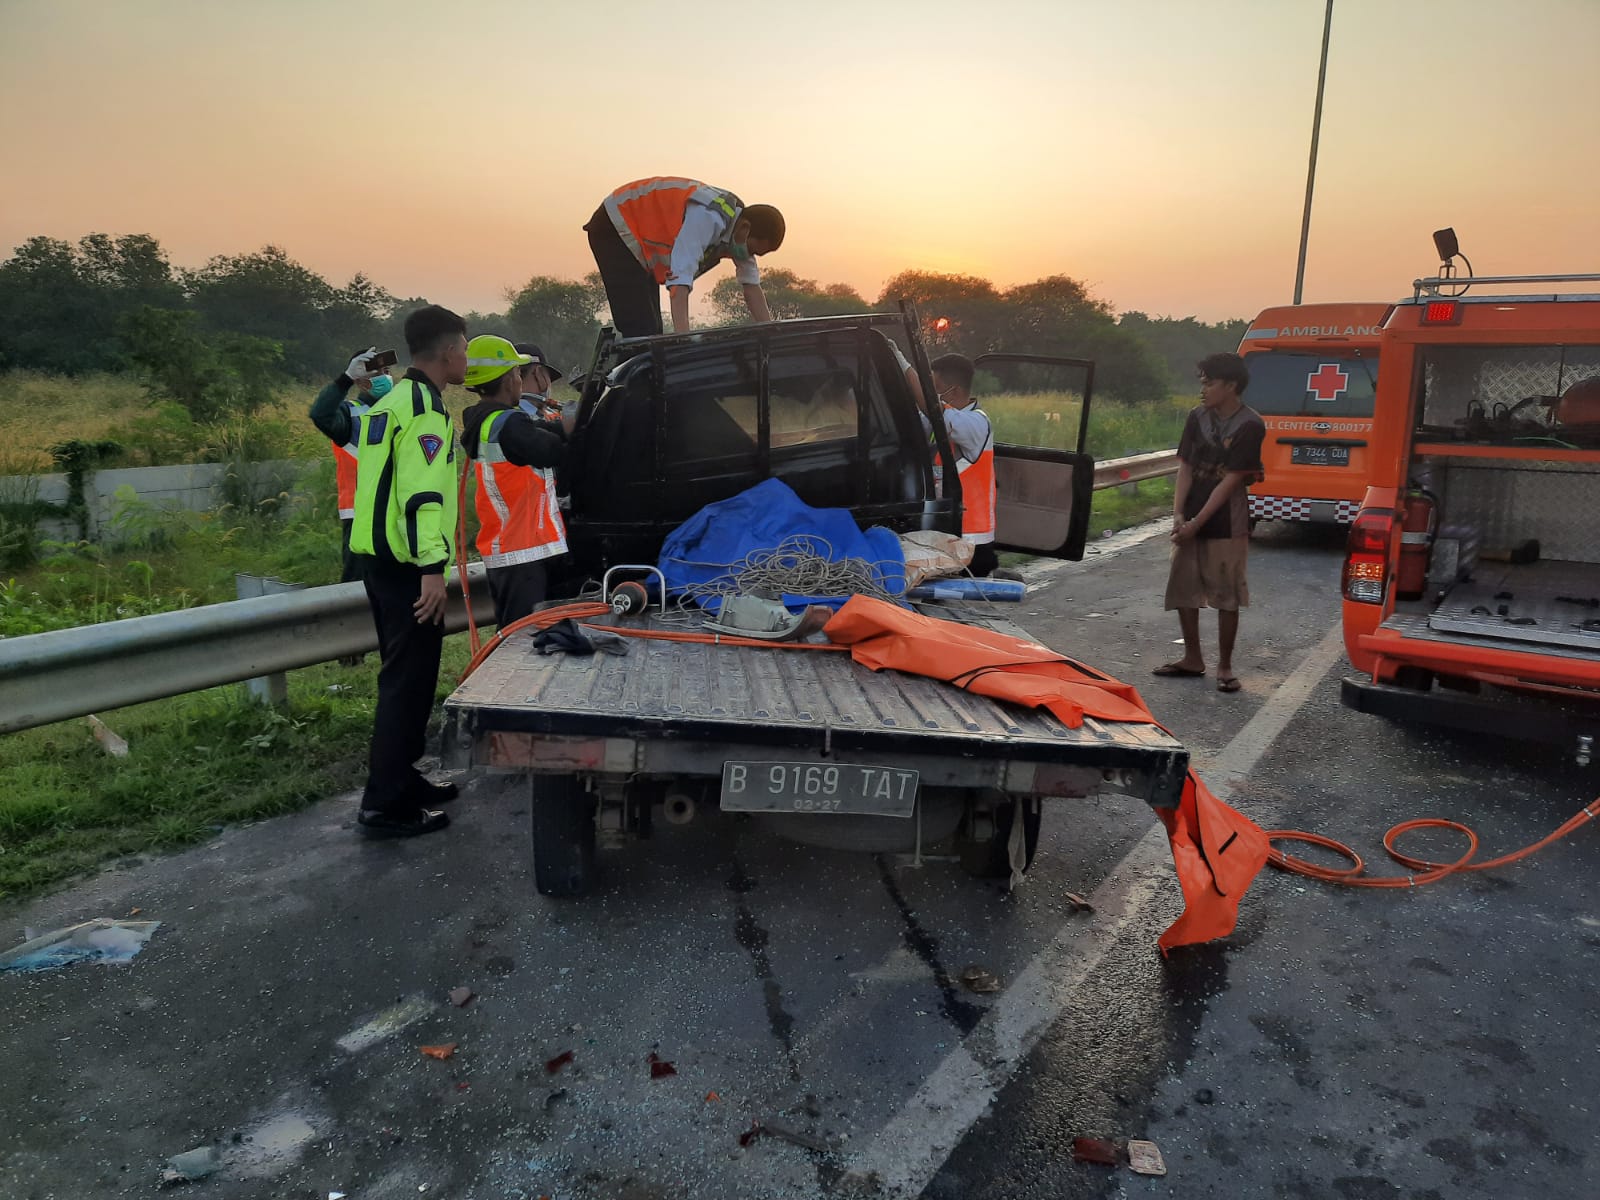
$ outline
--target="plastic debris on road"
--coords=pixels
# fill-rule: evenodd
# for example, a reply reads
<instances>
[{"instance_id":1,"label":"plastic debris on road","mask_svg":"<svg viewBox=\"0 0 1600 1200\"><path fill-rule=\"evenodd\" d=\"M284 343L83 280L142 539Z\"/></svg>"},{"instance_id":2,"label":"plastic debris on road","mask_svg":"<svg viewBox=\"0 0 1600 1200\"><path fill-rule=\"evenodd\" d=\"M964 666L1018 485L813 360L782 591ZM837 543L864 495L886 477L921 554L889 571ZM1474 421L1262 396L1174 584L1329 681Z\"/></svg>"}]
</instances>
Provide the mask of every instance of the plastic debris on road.
<instances>
[{"instance_id":1,"label":"plastic debris on road","mask_svg":"<svg viewBox=\"0 0 1600 1200\"><path fill-rule=\"evenodd\" d=\"M91 961L109 964L128 963L141 951L161 922L116 920L109 918L98 918L42 934L26 931L27 941L0 955L0 972L30 973L52 970L78 962Z\"/></svg>"},{"instance_id":2,"label":"plastic debris on road","mask_svg":"<svg viewBox=\"0 0 1600 1200\"><path fill-rule=\"evenodd\" d=\"M1167 1172L1163 1157L1155 1143L1147 1140L1129 1139L1127 1146L1130 1169L1139 1174L1153 1176L1165 1176Z\"/></svg>"},{"instance_id":3,"label":"plastic debris on road","mask_svg":"<svg viewBox=\"0 0 1600 1200\"><path fill-rule=\"evenodd\" d=\"M441 1061L450 1059L454 1055L459 1043L448 1043L437 1045L426 1045L419 1047L420 1051L424 1056Z\"/></svg>"},{"instance_id":4,"label":"plastic debris on road","mask_svg":"<svg viewBox=\"0 0 1600 1200\"><path fill-rule=\"evenodd\" d=\"M196 1148L169 1158L167 1167L162 1173L162 1184L169 1185L197 1181L215 1173L222 1165L222 1157L217 1147L209 1145Z\"/></svg>"},{"instance_id":5,"label":"plastic debris on road","mask_svg":"<svg viewBox=\"0 0 1600 1200\"><path fill-rule=\"evenodd\" d=\"M464 1007L475 998L475 993L469 988L464 986L451 989L448 994L450 1003L457 1007Z\"/></svg>"},{"instance_id":6,"label":"plastic debris on road","mask_svg":"<svg viewBox=\"0 0 1600 1200\"><path fill-rule=\"evenodd\" d=\"M575 1051L567 1050L547 1060L545 1067L548 1074L555 1074L559 1072L567 1065L573 1062L575 1058Z\"/></svg>"},{"instance_id":7,"label":"plastic debris on road","mask_svg":"<svg viewBox=\"0 0 1600 1200\"><path fill-rule=\"evenodd\" d=\"M1123 1157L1117 1143L1103 1139L1088 1137L1079 1137L1074 1139L1072 1147L1072 1154L1075 1161L1114 1166L1120 1165Z\"/></svg>"},{"instance_id":8,"label":"plastic debris on road","mask_svg":"<svg viewBox=\"0 0 1600 1200\"><path fill-rule=\"evenodd\" d=\"M654 1051L647 1056L647 1061L649 1065L651 1079L657 1079L676 1075L677 1071L673 1063L660 1058Z\"/></svg>"},{"instance_id":9,"label":"plastic debris on road","mask_svg":"<svg viewBox=\"0 0 1600 1200\"><path fill-rule=\"evenodd\" d=\"M963 970L960 977L962 984L970 991L977 994L991 994L1001 991L1001 983L994 974L982 966L972 965Z\"/></svg>"}]
</instances>

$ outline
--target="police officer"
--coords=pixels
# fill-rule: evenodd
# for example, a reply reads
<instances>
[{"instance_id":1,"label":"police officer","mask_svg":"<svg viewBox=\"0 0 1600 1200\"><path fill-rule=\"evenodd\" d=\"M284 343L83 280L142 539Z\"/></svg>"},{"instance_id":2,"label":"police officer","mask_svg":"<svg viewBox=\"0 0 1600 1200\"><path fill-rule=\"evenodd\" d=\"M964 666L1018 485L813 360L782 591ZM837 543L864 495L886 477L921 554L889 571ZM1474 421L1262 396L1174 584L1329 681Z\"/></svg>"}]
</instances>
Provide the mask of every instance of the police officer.
<instances>
[{"instance_id":1,"label":"police officer","mask_svg":"<svg viewBox=\"0 0 1600 1200\"><path fill-rule=\"evenodd\" d=\"M357 446L354 439L358 418L371 404L383 398L393 386L393 380L385 370L366 375L358 382L348 373L353 370L361 374L377 349L372 347L353 356L347 369L321 390L312 405L309 416L319 430L329 437L335 463L338 515L341 524L342 582L359 580L359 562L350 550L350 532L353 519L357 468ZM356 397L349 397L352 388L356 389ZM341 434L344 440L334 437L335 432Z\"/></svg>"},{"instance_id":2,"label":"police officer","mask_svg":"<svg viewBox=\"0 0 1600 1200\"><path fill-rule=\"evenodd\" d=\"M445 574L452 556L457 506L457 472L453 427L441 395L444 387L462 383L468 367L465 320L449 310L432 304L409 315L403 328L412 366L387 395L354 420L360 455L350 547L363 561L363 578L377 631L382 659L367 781L357 822L363 834L374 837L407 837L446 828L449 817L432 805L455 798L456 785L429 783L414 766L424 752L426 728L438 680L446 597ZM367 375L360 355L351 365L351 379ZM329 436L338 440L337 420Z\"/></svg>"},{"instance_id":3,"label":"police officer","mask_svg":"<svg viewBox=\"0 0 1600 1200\"><path fill-rule=\"evenodd\" d=\"M558 506L554 470L565 452L566 434L558 419L544 419L541 403L550 381L532 354L522 352L505 338L481 334L469 342L466 386L482 398L462 415L462 444L477 473L476 509L479 520L477 547L486 569L497 624L501 629L530 613L546 597L546 560L567 552L563 519ZM531 398L526 388L539 387L541 395Z\"/></svg>"}]
</instances>

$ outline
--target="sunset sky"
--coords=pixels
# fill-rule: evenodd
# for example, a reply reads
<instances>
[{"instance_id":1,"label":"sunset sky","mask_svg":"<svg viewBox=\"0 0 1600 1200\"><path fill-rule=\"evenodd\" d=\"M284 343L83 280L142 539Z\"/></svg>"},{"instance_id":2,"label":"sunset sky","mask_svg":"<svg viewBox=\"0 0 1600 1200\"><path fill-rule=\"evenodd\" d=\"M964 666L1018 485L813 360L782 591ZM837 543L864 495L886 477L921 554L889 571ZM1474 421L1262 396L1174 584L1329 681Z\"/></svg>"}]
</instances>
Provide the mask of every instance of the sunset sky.
<instances>
[{"instance_id":1,"label":"sunset sky","mask_svg":"<svg viewBox=\"0 0 1600 1200\"><path fill-rule=\"evenodd\" d=\"M542 0L0 0L0 255L30 235L151 232L183 267L273 242L338 284L362 269L398 296L421 295L463 310L502 308L502 291L538 273L577 277L593 268L580 226L612 187L654 173L690 175L784 210L790 237L765 263L876 295L885 278L904 268L983 274L1004 285L1065 272L1120 310L1220 320L1291 300L1322 20L1323 0L810 0L722 5ZM1430 231L1453 224L1478 273L1600 272L1600 0L1336 0L1305 299L1393 299L1435 266Z\"/></svg>"}]
</instances>

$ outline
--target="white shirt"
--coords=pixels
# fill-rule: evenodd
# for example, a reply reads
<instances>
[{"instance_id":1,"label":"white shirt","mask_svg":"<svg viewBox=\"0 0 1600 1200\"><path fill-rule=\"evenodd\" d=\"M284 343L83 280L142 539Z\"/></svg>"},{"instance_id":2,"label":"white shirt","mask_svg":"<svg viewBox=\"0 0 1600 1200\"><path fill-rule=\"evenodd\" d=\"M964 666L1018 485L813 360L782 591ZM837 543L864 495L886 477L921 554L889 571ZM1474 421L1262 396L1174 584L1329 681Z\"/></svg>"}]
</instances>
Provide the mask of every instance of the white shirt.
<instances>
[{"instance_id":1,"label":"white shirt","mask_svg":"<svg viewBox=\"0 0 1600 1200\"><path fill-rule=\"evenodd\" d=\"M692 290L698 266L709 249L726 241L734 221L719 209L690 200L686 206L683 222L671 252L670 272L664 284L668 287L681 286ZM760 273L756 260L752 257L735 263L737 280L744 285L760 285Z\"/></svg>"},{"instance_id":2,"label":"white shirt","mask_svg":"<svg viewBox=\"0 0 1600 1200\"><path fill-rule=\"evenodd\" d=\"M992 428L989 417L972 401L964 408L944 408L943 419L953 448L966 463L975 463L990 441Z\"/></svg>"}]
</instances>

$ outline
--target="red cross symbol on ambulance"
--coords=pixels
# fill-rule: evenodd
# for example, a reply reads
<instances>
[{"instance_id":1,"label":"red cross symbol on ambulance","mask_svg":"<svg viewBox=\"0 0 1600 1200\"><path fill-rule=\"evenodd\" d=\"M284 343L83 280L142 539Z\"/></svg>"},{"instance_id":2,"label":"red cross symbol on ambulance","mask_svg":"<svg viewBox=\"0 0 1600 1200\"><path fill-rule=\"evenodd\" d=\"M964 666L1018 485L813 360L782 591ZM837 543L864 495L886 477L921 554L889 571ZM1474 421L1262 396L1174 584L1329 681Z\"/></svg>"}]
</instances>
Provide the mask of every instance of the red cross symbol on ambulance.
<instances>
[{"instance_id":1,"label":"red cross symbol on ambulance","mask_svg":"<svg viewBox=\"0 0 1600 1200\"><path fill-rule=\"evenodd\" d=\"M1307 391L1314 393L1319 402L1333 402L1348 386L1350 376L1333 363L1322 363L1316 371L1308 375L1306 385Z\"/></svg>"}]
</instances>

